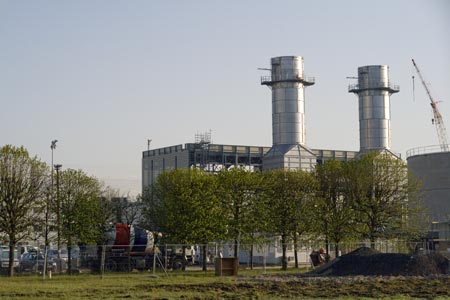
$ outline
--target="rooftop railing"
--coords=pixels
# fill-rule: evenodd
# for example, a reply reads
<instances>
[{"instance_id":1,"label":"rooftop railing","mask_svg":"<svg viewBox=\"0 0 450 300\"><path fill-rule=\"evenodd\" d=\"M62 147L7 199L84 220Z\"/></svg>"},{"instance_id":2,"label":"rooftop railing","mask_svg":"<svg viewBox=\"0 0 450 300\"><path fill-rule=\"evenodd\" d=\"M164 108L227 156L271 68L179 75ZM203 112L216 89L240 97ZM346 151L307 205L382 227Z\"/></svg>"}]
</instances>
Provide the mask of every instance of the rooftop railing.
<instances>
[{"instance_id":1,"label":"rooftop railing","mask_svg":"<svg viewBox=\"0 0 450 300\"><path fill-rule=\"evenodd\" d=\"M378 82L374 83L370 83L366 86L360 87L360 85L358 84L350 84L348 87L348 91L351 92L360 90L375 89L387 89L397 92L400 90L400 86L399 85L395 85L391 83L381 82Z\"/></svg>"},{"instance_id":2,"label":"rooftop railing","mask_svg":"<svg viewBox=\"0 0 450 300\"><path fill-rule=\"evenodd\" d=\"M270 76L261 76L261 84L266 84L284 81L289 81L302 82L310 84L314 84L315 82L315 78L313 77L304 77L306 76L300 77L299 75L289 74L282 74L281 76L277 76L273 77L269 75Z\"/></svg>"},{"instance_id":3,"label":"rooftop railing","mask_svg":"<svg viewBox=\"0 0 450 300\"><path fill-rule=\"evenodd\" d=\"M411 156L427 154L435 153L448 152L450 151L450 149L449 145L430 145L432 146L427 146L414 148L407 151L406 154L406 158L408 158Z\"/></svg>"}]
</instances>

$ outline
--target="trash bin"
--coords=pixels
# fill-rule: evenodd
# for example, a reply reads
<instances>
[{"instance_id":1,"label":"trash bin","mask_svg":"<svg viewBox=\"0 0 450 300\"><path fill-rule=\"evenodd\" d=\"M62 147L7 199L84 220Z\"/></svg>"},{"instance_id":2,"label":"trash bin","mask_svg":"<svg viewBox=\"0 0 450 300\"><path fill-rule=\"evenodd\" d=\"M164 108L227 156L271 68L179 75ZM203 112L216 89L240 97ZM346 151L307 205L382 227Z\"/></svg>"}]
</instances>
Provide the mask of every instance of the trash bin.
<instances>
[{"instance_id":1,"label":"trash bin","mask_svg":"<svg viewBox=\"0 0 450 300\"><path fill-rule=\"evenodd\" d=\"M238 267L238 259L234 257L229 257L231 258L216 258L215 271L215 275L218 276L235 276L237 275Z\"/></svg>"}]
</instances>

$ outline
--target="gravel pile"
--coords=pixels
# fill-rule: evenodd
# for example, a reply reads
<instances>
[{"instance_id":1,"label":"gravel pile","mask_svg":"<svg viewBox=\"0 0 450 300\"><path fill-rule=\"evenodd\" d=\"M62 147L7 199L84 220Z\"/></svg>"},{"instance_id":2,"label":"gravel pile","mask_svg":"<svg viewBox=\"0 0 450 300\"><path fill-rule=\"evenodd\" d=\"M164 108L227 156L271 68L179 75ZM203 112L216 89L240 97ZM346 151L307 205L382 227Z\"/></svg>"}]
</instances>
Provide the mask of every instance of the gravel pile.
<instances>
[{"instance_id":1,"label":"gravel pile","mask_svg":"<svg viewBox=\"0 0 450 300\"><path fill-rule=\"evenodd\" d=\"M361 247L332 261L327 264L308 273L309 276L355 276L359 275L368 276L425 276L443 274L448 274L450 267L449 260L440 254L414 255L387 253L382 253L367 247Z\"/></svg>"}]
</instances>

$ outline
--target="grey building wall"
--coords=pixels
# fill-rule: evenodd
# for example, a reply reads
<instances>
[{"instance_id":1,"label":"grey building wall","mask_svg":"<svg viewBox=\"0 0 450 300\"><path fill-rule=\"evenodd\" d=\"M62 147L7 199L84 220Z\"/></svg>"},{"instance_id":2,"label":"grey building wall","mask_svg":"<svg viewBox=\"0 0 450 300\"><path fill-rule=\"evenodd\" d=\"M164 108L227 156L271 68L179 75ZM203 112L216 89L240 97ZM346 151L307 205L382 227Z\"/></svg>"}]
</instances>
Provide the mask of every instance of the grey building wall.
<instances>
[{"instance_id":1,"label":"grey building wall","mask_svg":"<svg viewBox=\"0 0 450 300\"><path fill-rule=\"evenodd\" d=\"M422 186L424 199L424 203L428 210L430 222L448 222L450 218L450 152L443 152L439 153L431 153L411 156L407 158L408 169L419 179L422 181Z\"/></svg>"},{"instance_id":2,"label":"grey building wall","mask_svg":"<svg viewBox=\"0 0 450 300\"><path fill-rule=\"evenodd\" d=\"M282 168L286 170L304 170L309 171L313 170L317 162L317 158L315 154L310 149L305 146L298 144L294 145L274 145L267 154L263 157L263 170L271 170L278 169Z\"/></svg>"},{"instance_id":3,"label":"grey building wall","mask_svg":"<svg viewBox=\"0 0 450 300\"><path fill-rule=\"evenodd\" d=\"M178 169L185 169L189 167L189 154L188 150L182 147L182 145L176 145L152 150L144 151L142 159L142 191L146 187L151 186L152 184L160 174L166 171Z\"/></svg>"},{"instance_id":4,"label":"grey building wall","mask_svg":"<svg viewBox=\"0 0 450 300\"><path fill-rule=\"evenodd\" d=\"M160 174L166 171L177 169L185 169L193 167L200 168L212 172L216 172L224 168L229 168L233 166L245 167L251 170L260 170L262 165L262 156L270 149L267 147L235 145L203 144L187 143L188 144L172 146L144 151L142 158L142 189L152 185Z\"/></svg>"},{"instance_id":5,"label":"grey building wall","mask_svg":"<svg viewBox=\"0 0 450 300\"><path fill-rule=\"evenodd\" d=\"M188 144L172 146L144 151L142 158L142 190L152 185L160 174L166 171L177 169L185 169L193 167L200 168L212 172L216 172L224 168L229 168L235 166L243 167L252 170L262 170L262 158L272 149L269 147L234 145L208 144L205 145L192 143L186 143ZM288 169L298 169L299 164L303 165L302 169L312 170L315 164L321 164L326 160L333 159L347 161L355 158L358 153L357 151L323 150L308 149L308 158L303 154L302 160L299 160L299 155L295 151L307 151L304 149L293 149L287 151L288 154L294 152L292 156L288 155L284 156L276 156L272 159L283 159L283 165L293 167ZM274 162L278 165L282 162ZM300 145L293 145L297 147Z\"/></svg>"}]
</instances>

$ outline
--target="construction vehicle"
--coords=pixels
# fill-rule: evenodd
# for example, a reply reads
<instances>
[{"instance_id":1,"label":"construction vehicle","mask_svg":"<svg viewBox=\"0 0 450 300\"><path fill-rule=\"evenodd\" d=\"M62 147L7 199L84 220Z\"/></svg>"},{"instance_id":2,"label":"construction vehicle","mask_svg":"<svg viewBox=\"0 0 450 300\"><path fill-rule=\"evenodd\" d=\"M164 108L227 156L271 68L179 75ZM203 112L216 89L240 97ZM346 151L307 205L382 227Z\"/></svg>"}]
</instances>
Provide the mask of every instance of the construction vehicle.
<instances>
[{"instance_id":1,"label":"construction vehicle","mask_svg":"<svg viewBox=\"0 0 450 300\"><path fill-rule=\"evenodd\" d=\"M129 271L134 269L143 270L147 270L157 266L165 269L180 270L184 270L187 264L187 258L173 249L166 249L157 245L157 238L155 238L155 234L140 227L127 224L117 223L106 234L106 243L99 250L99 258L102 257L105 269L108 271Z\"/></svg>"},{"instance_id":2,"label":"construction vehicle","mask_svg":"<svg viewBox=\"0 0 450 300\"><path fill-rule=\"evenodd\" d=\"M411 59L416 71L419 76L422 83L430 100L430 104L432 108L433 115L432 122L436 127L439 143L442 151L445 152L449 151L449 147L446 128L441 114L440 113L437 106L437 103L432 96L430 91L414 59ZM414 76L413 79L414 81Z\"/></svg>"}]
</instances>

